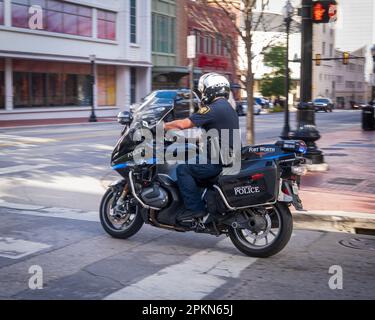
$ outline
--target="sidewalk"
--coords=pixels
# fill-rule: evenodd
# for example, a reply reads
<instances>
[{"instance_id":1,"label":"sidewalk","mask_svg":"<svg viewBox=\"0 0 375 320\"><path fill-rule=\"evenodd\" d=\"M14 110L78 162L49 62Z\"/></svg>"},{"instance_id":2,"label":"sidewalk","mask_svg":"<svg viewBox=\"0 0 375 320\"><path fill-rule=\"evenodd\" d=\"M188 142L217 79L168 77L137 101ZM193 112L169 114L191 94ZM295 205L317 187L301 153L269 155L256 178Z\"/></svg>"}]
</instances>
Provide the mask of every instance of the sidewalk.
<instances>
[{"instance_id":1,"label":"sidewalk","mask_svg":"<svg viewBox=\"0 0 375 320\"><path fill-rule=\"evenodd\" d=\"M53 119L41 119L19 120L6 120L0 121L0 128L10 128L36 126L62 125L73 124L85 124L90 123L87 118L73 118L59 119L61 118ZM112 122L116 121L116 117L97 117L98 122Z\"/></svg>"},{"instance_id":2,"label":"sidewalk","mask_svg":"<svg viewBox=\"0 0 375 320\"><path fill-rule=\"evenodd\" d=\"M319 210L336 211L370 213L375 215L375 132L364 132L358 128L337 132L324 134L321 140L318 141L318 146L324 153L326 162L329 166L329 171L322 173L310 173L306 176L302 178L301 191L301 198L304 204L305 209L311 211Z\"/></svg>"}]
</instances>

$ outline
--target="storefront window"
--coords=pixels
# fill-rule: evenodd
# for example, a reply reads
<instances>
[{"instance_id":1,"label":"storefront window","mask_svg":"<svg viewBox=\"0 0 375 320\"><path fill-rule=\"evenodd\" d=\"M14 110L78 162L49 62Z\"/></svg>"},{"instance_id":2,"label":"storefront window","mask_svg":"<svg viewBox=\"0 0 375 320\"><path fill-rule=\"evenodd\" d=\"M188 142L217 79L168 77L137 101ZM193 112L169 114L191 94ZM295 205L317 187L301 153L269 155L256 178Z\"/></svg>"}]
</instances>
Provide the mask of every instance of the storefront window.
<instances>
[{"instance_id":1,"label":"storefront window","mask_svg":"<svg viewBox=\"0 0 375 320\"><path fill-rule=\"evenodd\" d=\"M98 27L97 25L98 33L98 38L102 39L115 40L116 38L116 13L108 11L98 10Z\"/></svg>"},{"instance_id":2,"label":"storefront window","mask_svg":"<svg viewBox=\"0 0 375 320\"><path fill-rule=\"evenodd\" d=\"M0 25L3 25L4 23L4 7L3 0L0 0Z\"/></svg>"},{"instance_id":3,"label":"storefront window","mask_svg":"<svg viewBox=\"0 0 375 320\"><path fill-rule=\"evenodd\" d=\"M31 98L30 77L30 73L24 72L15 72L13 76L14 90L14 106L17 107L27 107L31 105L30 96Z\"/></svg>"},{"instance_id":4,"label":"storefront window","mask_svg":"<svg viewBox=\"0 0 375 320\"><path fill-rule=\"evenodd\" d=\"M16 27L25 28L29 28L28 21L30 16L28 12L31 5L38 5L43 8L44 29L48 31L53 32L90 37L92 36L92 9L87 7L68 3L64 3L60 1L44 0L12 0L12 25Z\"/></svg>"},{"instance_id":5,"label":"storefront window","mask_svg":"<svg viewBox=\"0 0 375 320\"><path fill-rule=\"evenodd\" d=\"M47 74L47 88L48 92L47 97L47 105L52 106L62 106L63 104L63 96L64 98L63 89L63 75L59 74Z\"/></svg>"},{"instance_id":6,"label":"storefront window","mask_svg":"<svg viewBox=\"0 0 375 320\"><path fill-rule=\"evenodd\" d=\"M64 63L42 62L22 60L14 60L14 84L14 107L70 106L90 106L92 102L92 98L90 76L90 66L85 64ZM112 96L115 91L115 79L106 79L105 87L108 91L105 98L109 103L113 100Z\"/></svg>"},{"instance_id":7,"label":"storefront window","mask_svg":"<svg viewBox=\"0 0 375 320\"><path fill-rule=\"evenodd\" d=\"M116 105L116 70L114 66L98 66L98 92L99 100L98 102L99 106L112 106Z\"/></svg>"}]
</instances>

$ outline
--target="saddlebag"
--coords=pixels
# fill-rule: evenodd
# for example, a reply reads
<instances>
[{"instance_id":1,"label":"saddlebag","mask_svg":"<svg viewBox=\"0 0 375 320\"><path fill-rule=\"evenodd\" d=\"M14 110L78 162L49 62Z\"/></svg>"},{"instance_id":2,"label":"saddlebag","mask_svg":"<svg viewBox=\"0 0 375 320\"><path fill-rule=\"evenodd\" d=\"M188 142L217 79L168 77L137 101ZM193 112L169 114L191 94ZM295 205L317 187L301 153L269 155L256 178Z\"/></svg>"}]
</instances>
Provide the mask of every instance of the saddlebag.
<instances>
[{"instance_id":1,"label":"saddlebag","mask_svg":"<svg viewBox=\"0 0 375 320\"><path fill-rule=\"evenodd\" d=\"M276 202L278 197L280 176L278 168L274 161L266 160L257 160L255 161L243 161L241 171L236 175L221 175L218 181L219 186L223 192L226 199L230 206L236 208L240 208L253 206Z\"/></svg>"}]
</instances>

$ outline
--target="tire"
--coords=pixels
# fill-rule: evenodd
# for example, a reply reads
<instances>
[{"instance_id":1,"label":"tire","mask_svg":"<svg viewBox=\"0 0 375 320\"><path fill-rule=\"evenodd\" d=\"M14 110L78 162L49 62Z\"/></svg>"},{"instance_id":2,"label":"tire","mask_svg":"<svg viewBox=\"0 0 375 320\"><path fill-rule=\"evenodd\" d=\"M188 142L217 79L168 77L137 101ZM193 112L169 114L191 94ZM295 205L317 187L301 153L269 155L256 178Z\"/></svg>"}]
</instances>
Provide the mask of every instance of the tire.
<instances>
[{"instance_id":1,"label":"tire","mask_svg":"<svg viewBox=\"0 0 375 320\"><path fill-rule=\"evenodd\" d=\"M240 251L246 255L251 257L266 258L274 255L278 253L286 246L290 239L292 234L293 228L293 221L291 213L288 207L285 203L277 203L273 206L279 214L280 219L279 232L276 237L273 241L268 247L256 249L243 244L245 243L240 237L237 230L230 226L228 233L231 240L234 246Z\"/></svg>"},{"instance_id":2,"label":"tire","mask_svg":"<svg viewBox=\"0 0 375 320\"><path fill-rule=\"evenodd\" d=\"M113 197L113 193L112 189L108 189L104 195L101 202L100 207L100 221L103 228L108 234L115 238L122 239L126 239L136 234L141 228L144 222L141 215L139 206L137 207L137 211L134 218L130 223L125 229L116 229L110 220L108 216L108 209L110 205L110 202Z\"/></svg>"}]
</instances>

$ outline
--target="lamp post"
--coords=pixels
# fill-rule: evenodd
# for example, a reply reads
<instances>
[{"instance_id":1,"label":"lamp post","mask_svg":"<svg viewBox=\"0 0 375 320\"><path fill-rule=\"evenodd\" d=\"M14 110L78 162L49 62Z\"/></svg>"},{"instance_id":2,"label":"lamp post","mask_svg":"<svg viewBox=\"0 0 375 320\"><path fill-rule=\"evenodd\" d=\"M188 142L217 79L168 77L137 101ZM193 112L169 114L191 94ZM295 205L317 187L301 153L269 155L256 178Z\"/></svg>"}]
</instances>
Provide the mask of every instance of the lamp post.
<instances>
[{"instance_id":1,"label":"lamp post","mask_svg":"<svg viewBox=\"0 0 375 320\"><path fill-rule=\"evenodd\" d=\"M371 49L371 53L373 60L373 67L372 84L372 92L371 101L374 106L375 98L375 45L373 45Z\"/></svg>"},{"instance_id":2,"label":"lamp post","mask_svg":"<svg viewBox=\"0 0 375 320\"><path fill-rule=\"evenodd\" d=\"M289 40L290 30L294 8L289 0L288 0L285 5L283 9L283 13L284 19L286 26L286 33L287 41L286 45L285 68L285 94L284 117L284 126L281 134L281 138L286 140L289 139L290 128L289 121L289 95L290 83L289 60Z\"/></svg>"},{"instance_id":3,"label":"lamp post","mask_svg":"<svg viewBox=\"0 0 375 320\"><path fill-rule=\"evenodd\" d=\"M95 114L96 94L95 95L96 77L96 63L95 65L96 59L96 55L90 55L89 57L91 65L91 78L92 94L91 113L91 114L89 118L89 122L97 122L97 118Z\"/></svg>"}]
</instances>

